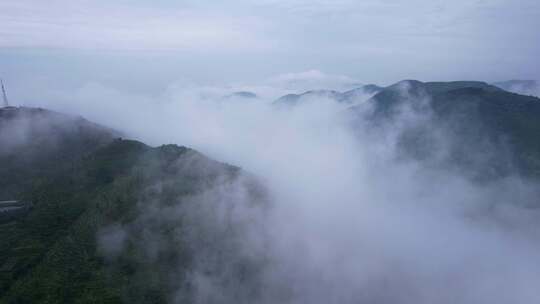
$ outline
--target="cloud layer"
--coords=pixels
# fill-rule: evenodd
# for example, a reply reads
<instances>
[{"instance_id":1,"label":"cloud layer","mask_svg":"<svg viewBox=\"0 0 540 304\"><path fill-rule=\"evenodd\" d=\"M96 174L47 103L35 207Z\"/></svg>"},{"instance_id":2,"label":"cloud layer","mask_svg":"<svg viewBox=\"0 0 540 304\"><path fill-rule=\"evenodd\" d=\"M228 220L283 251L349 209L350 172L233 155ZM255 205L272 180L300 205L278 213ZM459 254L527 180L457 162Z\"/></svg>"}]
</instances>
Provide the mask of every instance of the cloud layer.
<instances>
[{"instance_id":1,"label":"cloud layer","mask_svg":"<svg viewBox=\"0 0 540 304\"><path fill-rule=\"evenodd\" d=\"M375 0L365 1L254 1L242 0L219 3L207 1L157 1L149 5L141 1L129 2L88 1L84 0L64 1L7 0L0 3L0 51L23 48L39 51L48 61L55 60L46 50L53 49L69 50L84 65L86 52L119 52L124 58L134 51L156 62L160 60L155 52L166 52L172 62L184 62L176 73L190 76L204 69L218 78L231 78L231 70L238 70L246 77L283 73L292 70L322 69L333 73L346 74L378 82L392 82L406 78L416 78L425 80L464 79L494 80L516 78L540 79L537 71L539 47L536 41L536 30L539 26L540 6L535 0L460 1L448 2L418 0L405 2ZM211 68L200 66L209 61ZM137 65L141 62L135 59L130 63ZM0 59L0 67L7 63ZM498 20L512 21L502 23Z\"/></svg>"},{"instance_id":2,"label":"cloud layer","mask_svg":"<svg viewBox=\"0 0 540 304\"><path fill-rule=\"evenodd\" d=\"M427 167L418 162L401 160L397 146L397 134L409 125L428 120L429 114L407 110L397 123L374 134L360 119L351 130L343 106L327 99L315 98L291 110L282 110L270 105L271 99L254 101L215 99L223 89L178 85L154 100L93 84L67 96L57 95L55 101L64 100L65 104L53 103L48 105L80 113L94 120L123 130L135 137L153 144L171 142L193 147L216 159L240 166L263 180L272 198L270 212L257 219L255 234L241 242L241 252L260 252L262 247L271 264L260 273L264 288L258 299L259 303L354 303L361 302L394 303L533 303L540 300L534 282L540 280L537 209L523 207L525 203L534 201L538 194L538 187L535 183L515 177L480 185L453 171ZM203 304L208 299L217 303L242 303L242 286L219 285L219 282L237 282L233 273L220 273L220 277L200 276L209 264L202 263L201 273L194 269L193 283ZM184 216L193 217L193 222L211 226L209 233L221 233L213 214L204 212L205 204L223 197L210 192L197 199L202 209L181 210ZM226 191L232 195L236 204L249 204L233 194L247 191L242 184ZM195 249L201 258L212 258L215 251L203 246ZM149 214L152 221L162 221L175 212ZM238 212L233 222L243 223L254 214ZM107 242L113 242L123 234L114 230ZM443 136L437 144L445 147Z\"/></svg>"}]
</instances>

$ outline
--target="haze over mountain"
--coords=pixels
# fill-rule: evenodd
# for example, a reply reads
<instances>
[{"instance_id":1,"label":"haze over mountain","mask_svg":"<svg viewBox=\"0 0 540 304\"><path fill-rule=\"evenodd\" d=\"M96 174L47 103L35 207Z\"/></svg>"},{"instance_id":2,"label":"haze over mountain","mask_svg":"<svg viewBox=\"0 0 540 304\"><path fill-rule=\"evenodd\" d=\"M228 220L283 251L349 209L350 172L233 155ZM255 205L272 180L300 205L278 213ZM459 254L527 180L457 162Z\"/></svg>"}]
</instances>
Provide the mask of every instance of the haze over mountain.
<instances>
[{"instance_id":1,"label":"haze over mountain","mask_svg":"<svg viewBox=\"0 0 540 304\"><path fill-rule=\"evenodd\" d=\"M539 98L511 93L481 81L427 82L408 80L367 92L363 87L342 93L297 95L304 99L291 107L276 107L271 98L248 102L220 102L203 94L198 98L156 103L152 107L114 108L100 102L99 106L111 112L100 121L125 125L119 132L76 117L34 108L5 108L0 110L0 140L6 148L0 158L2 199L15 199L32 203L29 212L3 224L0 262L3 302L218 303L327 303L336 300L343 303L368 302L412 303L478 303L533 302L539 299L533 282L540 278L540 270L534 262L540 252L537 217L540 173ZM196 147L211 156L243 168L216 162L185 146L163 145L153 148L135 140L118 139L119 135ZM355 96L360 89L362 99L343 103L343 96ZM458 287L449 291L448 280ZM505 289L484 287L505 285Z\"/></svg>"},{"instance_id":2,"label":"haze over mountain","mask_svg":"<svg viewBox=\"0 0 540 304\"><path fill-rule=\"evenodd\" d=\"M234 92L230 94L223 97L223 99L228 100L232 100L230 99L237 100L253 100L258 99L258 97L255 93L247 91L237 91L239 92Z\"/></svg>"},{"instance_id":3,"label":"haze over mountain","mask_svg":"<svg viewBox=\"0 0 540 304\"><path fill-rule=\"evenodd\" d=\"M540 155L540 122L538 118L540 114L540 98L525 96L507 92L483 82L462 81L458 82L433 82L403 81L384 89L367 101L372 110L370 120L374 120L376 124L383 124L400 116L405 110L430 116L427 121L409 121L409 125L402 126L402 133L399 140L405 154L425 160L429 159L438 162L460 164L463 170L472 170L481 175L506 175L517 170L526 175L531 174L539 177L540 168L535 155ZM367 105L360 105L353 110L357 111Z\"/></svg>"},{"instance_id":4,"label":"haze over mountain","mask_svg":"<svg viewBox=\"0 0 540 304\"><path fill-rule=\"evenodd\" d=\"M302 102L303 102L315 99L327 99L336 101L336 102L350 105L356 103L366 100L370 96L382 90L383 88L376 85L370 84L343 92L339 92L334 90L313 90L298 94L290 94L280 97L273 103L278 106L294 106Z\"/></svg>"},{"instance_id":5,"label":"haze over mountain","mask_svg":"<svg viewBox=\"0 0 540 304\"><path fill-rule=\"evenodd\" d=\"M510 80L509 81L505 81L493 83L493 85L501 88L507 91L524 95L532 95L538 97L540 96L540 86L537 80Z\"/></svg>"},{"instance_id":6,"label":"haze over mountain","mask_svg":"<svg viewBox=\"0 0 540 304\"><path fill-rule=\"evenodd\" d=\"M106 302L155 303L167 301L171 294L183 292L178 296L185 300L193 301L193 291L185 285L190 276L199 272L243 271L256 261L241 256L233 242L248 231L229 231L226 225L239 224L240 218L232 218L226 214L228 208L250 208L237 199L244 196L251 204L264 203L261 188L247 178L242 178L238 168L213 161L190 149L169 144L154 149L139 142L113 138L117 133L84 120L41 109L25 108L0 108L1 137L2 148L6 148L0 156L2 174L0 198L15 198L32 203L31 210L25 215L2 225L0 247L2 303L75 302ZM248 185L251 192L239 193L233 189L236 182ZM226 257L205 248L210 241L216 249L229 251ZM238 260L238 266L226 266L232 259ZM172 231L182 229L182 240ZM217 259L214 265L204 263L206 259ZM212 213L214 218L204 218ZM169 221L163 217L170 214ZM222 284L236 284L231 281Z\"/></svg>"},{"instance_id":7,"label":"haze over mountain","mask_svg":"<svg viewBox=\"0 0 540 304\"><path fill-rule=\"evenodd\" d=\"M126 303L133 304L330 304L487 304L540 303L540 82L539 0L442 1L416 0L258 0L207 1L1 0L0 5L0 299L0 304Z\"/></svg>"}]
</instances>

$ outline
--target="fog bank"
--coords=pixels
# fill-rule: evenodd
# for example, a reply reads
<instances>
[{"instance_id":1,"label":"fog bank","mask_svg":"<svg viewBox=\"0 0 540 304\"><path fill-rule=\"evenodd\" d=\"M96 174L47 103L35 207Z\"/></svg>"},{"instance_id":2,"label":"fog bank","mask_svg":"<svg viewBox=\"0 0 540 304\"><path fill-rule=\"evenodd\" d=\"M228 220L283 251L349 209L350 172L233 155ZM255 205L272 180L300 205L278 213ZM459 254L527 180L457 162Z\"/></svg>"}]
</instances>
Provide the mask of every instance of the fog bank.
<instances>
[{"instance_id":1,"label":"fog bank","mask_svg":"<svg viewBox=\"0 0 540 304\"><path fill-rule=\"evenodd\" d=\"M270 207L261 209L259 214L240 212L231 215L242 228L253 232L241 242L242 252L267 254L264 261L270 263L259 274L263 287L255 301L262 303L537 303L540 297L535 283L540 281L539 209L527 207L539 194L537 183L513 176L485 183L476 183L454 171L429 167L420 162L402 159L397 141L401 131L411 124L429 122L429 113L405 109L396 123L374 132L359 114L352 125L345 105L326 98L313 98L293 108L277 108L271 102L284 90L267 86L249 86L262 97L255 100L222 97L241 88L173 86L158 96L136 96L97 84L93 84L43 101L39 105L82 115L91 120L120 130L129 136L151 144L176 143L194 148L218 160L236 165L260 178L268 189L271 200ZM218 285L209 284L208 278L194 277L193 282L200 294L200 303L246 303L245 285L227 285L227 293ZM219 198L245 191L245 183L238 183L223 193L211 192L196 199L202 201L234 201L238 204L249 204L245 197ZM201 209L184 211L195 219L193 225L211 225L210 233L218 233L222 227L212 225L216 220L213 211ZM218 281L235 281L235 274L224 272ZM367 95L356 103L365 106L362 111L371 111L365 102ZM208 247L200 246L200 255L212 254ZM441 135L436 144L444 149L445 137ZM153 215L158 219L166 215L158 212ZM258 227L251 231L249 225ZM174 297L181 301L181 294Z\"/></svg>"}]
</instances>

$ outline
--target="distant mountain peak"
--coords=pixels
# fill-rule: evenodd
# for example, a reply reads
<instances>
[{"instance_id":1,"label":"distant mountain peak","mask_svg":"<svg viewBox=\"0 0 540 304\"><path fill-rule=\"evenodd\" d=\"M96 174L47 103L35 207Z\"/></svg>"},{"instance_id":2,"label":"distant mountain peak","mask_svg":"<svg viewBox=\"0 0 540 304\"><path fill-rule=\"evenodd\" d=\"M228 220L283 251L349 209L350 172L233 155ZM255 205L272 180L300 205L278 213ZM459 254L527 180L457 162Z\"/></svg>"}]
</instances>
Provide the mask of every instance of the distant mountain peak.
<instances>
[{"instance_id":1,"label":"distant mountain peak","mask_svg":"<svg viewBox=\"0 0 540 304\"><path fill-rule=\"evenodd\" d=\"M254 99L258 98L257 94L247 91L236 91L238 92L234 92L229 95L225 96L225 98L239 98Z\"/></svg>"},{"instance_id":2,"label":"distant mountain peak","mask_svg":"<svg viewBox=\"0 0 540 304\"><path fill-rule=\"evenodd\" d=\"M312 90L299 94L288 94L281 97L277 99L274 103L276 105L283 105L294 106L303 99L312 98L325 98L335 100L336 102L350 104L354 103L358 101L363 97L370 94L373 94L381 90L382 88L373 84L363 86L343 92L332 90L323 89L317 90Z\"/></svg>"}]
</instances>

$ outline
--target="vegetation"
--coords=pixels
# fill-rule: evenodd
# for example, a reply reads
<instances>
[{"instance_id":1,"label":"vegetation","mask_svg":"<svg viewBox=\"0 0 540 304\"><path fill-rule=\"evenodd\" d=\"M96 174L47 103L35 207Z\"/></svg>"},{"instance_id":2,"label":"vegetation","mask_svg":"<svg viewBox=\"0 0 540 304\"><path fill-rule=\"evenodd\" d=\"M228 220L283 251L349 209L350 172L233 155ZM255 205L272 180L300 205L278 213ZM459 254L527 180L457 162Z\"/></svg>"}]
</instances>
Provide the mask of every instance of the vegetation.
<instances>
[{"instance_id":1,"label":"vegetation","mask_svg":"<svg viewBox=\"0 0 540 304\"><path fill-rule=\"evenodd\" d=\"M32 209L25 217L0 224L0 303L167 303L174 299L192 303L196 291L190 280L192 275L211 276L213 286L220 286L222 292L244 292L242 299L255 298L262 285L258 276L268 263L263 252L241 255L238 250L242 234L257 228L247 222L232 222L228 215L243 196L247 201L264 203L266 196L262 187L254 180L243 175L238 168L213 161L188 148L170 145L153 148L136 141L120 139L116 132L81 119L39 109L19 108L0 111L0 200L16 199L32 202ZM480 82L429 83L412 81L380 89L369 102L374 109L369 118L374 127L386 127L398 118L407 106L427 115L424 120L414 119L400 131L400 148L408 158L419 159L432 166L445 166L466 172L473 178L486 181L515 174L536 178L540 176L540 102L538 98L513 94ZM218 280L223 273L232 274L236 282ZM439 146L438 136L443 136L448 146ZM245 289L231 288L235 283ZM444 157L436 155L442 148Z\"/></svg>"},{"instance_id":2,"label":"vegetation","mask_svg":"<svg viewBox=\"0 0 540 304\"><path fill-rule=\"evenodd\" d=\"M100 249L100 237L108 227L123 226L129 228L135 237L141 226L136 224L147 210L140 202L152 202L152 208L161 209L181 204L183 198L190 197L224 183L231 183L239 174L238 168L215 162L192 150L172 145L151 148L139 142L119 139L102 141L91 150L85 149L96 137L77 132L77 139L71 138L75 134L62 134L63 147L73 154L65 153L66 157L42 157L25 167L27 153L11 154L0 159L0 167L19 171L19 175L9 174L2 179L1 187L12 187L8 193L17 193L17 198L31 201L34 207L25 218L0 225L0 303L165 303L183 281L181 276L175 281L169 277L173 268L181 274L187 273L194 251L166 250L158 251L159 259L150 258L137 237L129 239L120 253L111 254L109 249ZM178 240L178 229L182 226L181 215L173 220L162 223L147 223L143 226L157 230L167 244L175 244L175 248L190 248ZM17 147L37 154L34 140Z\"/></svg>"},{"instance_id":3,"label":"vegetation","mask_svg":"<svg viewBox=\"0 0 540 304\"><path fill-rule=\"evenodd\" d=\"M540 123L540 98L511 93L482 82L461 81L455 82L434 82L404 81L386 88L368 101L374 108L368 118L376 127L387 127L397 120L406 121L399 131L401 154L435 166L444 166L450 170L460 170L474 179L485 181L515 175L526 177L540 178ZM357 107L352 112L361 113ZM411 109L416 117L410 117Z\"/></svg>"}]
</instances>

